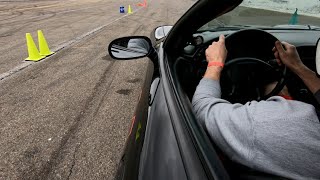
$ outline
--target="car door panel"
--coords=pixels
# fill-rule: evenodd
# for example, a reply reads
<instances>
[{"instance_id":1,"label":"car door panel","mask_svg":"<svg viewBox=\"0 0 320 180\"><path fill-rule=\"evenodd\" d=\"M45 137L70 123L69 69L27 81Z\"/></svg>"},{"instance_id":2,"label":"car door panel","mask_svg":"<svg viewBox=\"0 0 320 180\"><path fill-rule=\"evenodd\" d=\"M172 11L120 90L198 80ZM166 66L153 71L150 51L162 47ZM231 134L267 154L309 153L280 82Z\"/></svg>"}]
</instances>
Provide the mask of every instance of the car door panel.
<instances>
[{"instance_id":1,"label":"car door panel","mask_svg":"<svg viewBox=\"0 0 320 180\"><path fill-rule=\"evenodd\" d=\"M188 135L190 135L185 126L184 120L179 107L179 104L173 96L173 84L169 82L170 73L168 68L166 65L162 46L160 44L159 52L160 76L159 85L155 88L150 89L156 89L154 100L150 109L146 132L146 136L142 151L139 172L139 179L207 179L207 177L199 159L193 143ZM156 83L152 86L156 87Z\"/></svg>"},{"instance_id":2,"label":"car door panel","mask_svg":"<svg viewBox=\"0 0 320 180\"><path fill-rule=\"evenodd\" d=\"M139 179L147 179L160 180L164 179L168 180L173 179L187 179L179 149L175 135L172 125L168 109L163 92L163 86L161 81L157 90L154 101L150 109L150 115L148 119L146 131L145 135L145 139L141 155L139 173Z\"/></svg>"}]
</instances>

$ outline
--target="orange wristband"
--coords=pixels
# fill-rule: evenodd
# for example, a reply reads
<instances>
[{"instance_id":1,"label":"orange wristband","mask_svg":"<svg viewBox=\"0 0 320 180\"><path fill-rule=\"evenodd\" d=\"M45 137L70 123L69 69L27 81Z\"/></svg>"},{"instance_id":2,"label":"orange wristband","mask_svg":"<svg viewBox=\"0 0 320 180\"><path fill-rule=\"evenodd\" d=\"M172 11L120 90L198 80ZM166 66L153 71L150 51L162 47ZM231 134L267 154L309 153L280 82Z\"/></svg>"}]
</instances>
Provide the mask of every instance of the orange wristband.
<instances>
[{"instance_id":1,"label":"orange wristband","mask_svg":"<svg viewBox=\"0 0 320 180\"><path fill-rule=\"evenodd\" d=\"M215 61L212 61L208 63L208 67L214 66L223 67L224 67L224 63Z\"/></svg>"},{"instance_id":2,"label":"orange wristband","mask_svg":"<svg viewBox=\"0 0 320 180\"><path fill-rule=\"evenodd\" d=\"M284 98L285 99L290 100L294 100L291 96L283 95L278 95Z\"/></svg>"}]
</instances>

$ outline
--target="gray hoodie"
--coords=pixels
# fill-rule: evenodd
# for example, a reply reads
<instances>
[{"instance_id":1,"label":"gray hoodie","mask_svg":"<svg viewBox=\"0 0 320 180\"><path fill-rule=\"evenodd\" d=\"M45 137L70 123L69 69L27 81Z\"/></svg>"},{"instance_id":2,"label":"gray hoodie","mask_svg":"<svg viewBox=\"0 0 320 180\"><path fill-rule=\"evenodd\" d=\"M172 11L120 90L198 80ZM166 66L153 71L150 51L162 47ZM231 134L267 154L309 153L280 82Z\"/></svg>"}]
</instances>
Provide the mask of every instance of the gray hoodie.
<instances>
[{"instance_id":1,"label":"gray hoodie","mask_svg":"<svg viewBox=\"0 0 320 180\"><path fill-rule=\"evenodd\" d=\"M287 100L279 96L275 96L270 98L265 101L252 101L245 104L233 104L221 98L220 82L204 78L200 82L197 88L192 101L194 111L197 118L208 132L215 143L232 160L254 169L288 178L299 179L320 179L320 124L315 109L312 105L293 100Z\"/></svg>"}]
</instances>

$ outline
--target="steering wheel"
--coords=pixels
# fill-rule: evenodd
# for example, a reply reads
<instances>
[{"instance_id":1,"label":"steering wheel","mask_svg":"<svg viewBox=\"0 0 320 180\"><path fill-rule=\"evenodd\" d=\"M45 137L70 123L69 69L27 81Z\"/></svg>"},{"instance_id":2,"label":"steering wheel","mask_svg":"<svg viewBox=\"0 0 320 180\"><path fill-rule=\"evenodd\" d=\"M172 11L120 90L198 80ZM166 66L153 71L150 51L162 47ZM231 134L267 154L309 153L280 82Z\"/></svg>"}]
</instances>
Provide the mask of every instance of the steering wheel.
<instances>
[{"instance_id":1,"label":"steering wheel","mask_svg":"<svg viewBox=\"0 0 320 180\"><path fill-rule=\"evenodd\" d=\"M262 30L254 29L244 29L236 32L226 37L225 41L228 52L228 56L223 70L221 76L221 81L222 97L230 101L244 103L253 100L264 100L279 93L285 85L285 81L287 70L285 66L279 66L275 60L272 51L271 51L277 39L272 35ZM272 81L276 81L277 83L273 90L265 96L263 92L264 86ZM257 49L256 47L250 47L250 45L256 46L262 43L258 58L256 52L251 52ZM270 76L274 78L271 80L265 81L262 77ZM244 43L248 46L238 46ZM267 59L259 57L268 57ZM273 56L272 60L269 59Z\"/></svg>"}]
</instances>

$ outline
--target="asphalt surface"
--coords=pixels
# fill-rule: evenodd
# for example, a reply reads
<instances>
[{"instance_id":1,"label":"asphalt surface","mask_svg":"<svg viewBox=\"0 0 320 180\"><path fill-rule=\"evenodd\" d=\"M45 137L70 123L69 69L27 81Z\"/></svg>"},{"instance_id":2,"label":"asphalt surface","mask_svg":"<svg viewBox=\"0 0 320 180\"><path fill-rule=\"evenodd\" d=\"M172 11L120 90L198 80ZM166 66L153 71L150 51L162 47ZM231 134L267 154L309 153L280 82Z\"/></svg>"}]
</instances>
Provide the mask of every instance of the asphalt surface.
<instances>
[{"instance_id":1,"label":"asphalt surface","mask_svg":"<svg viewBox=\"0 0 320 180\"><path fill-rule=\"evenodd\" d=\"M18 1L0 1L0 78L0 150L0 179L112 179L129 131L129 127L144 81L147 68L153 65L146 59L134 61L113 61L107 53L107 46L114 38L130 35L144 35L148 36L155 26L175 24L176 20L195 2L190 0L178 0L148 1L148 7L139 9L134 5L140 1L133 0L94 0ZM27 56L25 33L31 32L36 43L36 31L39 29L43 31L51 49L58 52L52 56L36 63L23 61ZM119 5L127 6L131 4L134 14L124 15L119 13Z\"/></svg>"}]
</instances>

